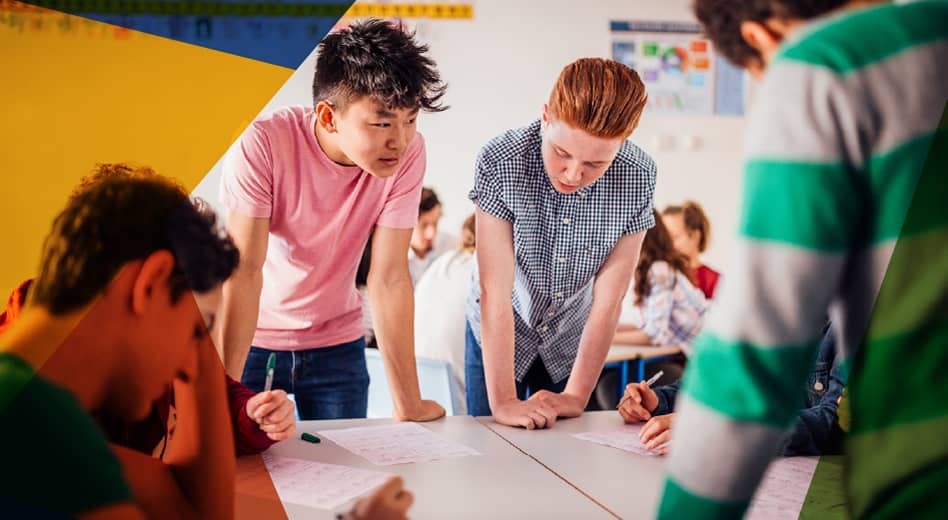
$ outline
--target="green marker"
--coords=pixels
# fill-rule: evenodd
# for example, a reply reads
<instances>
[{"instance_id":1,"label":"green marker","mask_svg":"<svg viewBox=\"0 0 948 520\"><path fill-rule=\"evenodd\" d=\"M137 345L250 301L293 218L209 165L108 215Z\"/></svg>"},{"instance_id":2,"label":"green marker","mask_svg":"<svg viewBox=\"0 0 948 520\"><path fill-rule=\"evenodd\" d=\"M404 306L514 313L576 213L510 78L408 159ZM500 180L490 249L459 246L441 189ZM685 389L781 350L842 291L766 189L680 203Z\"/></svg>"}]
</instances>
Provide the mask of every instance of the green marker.
<instances>
[{"instance_id":1,"label":"green marker","mask_svg":"<svg viewBox=\"0 0 948 520\"><path fill-rule=\"evenodd\" d=\"M316 436L309 433L308 433L303 432L301 436L302 440L312 443L317 444L321 442L320 438Z\"/></svg>"},{"instance_id":2,"label":"green marker","mask_svg":"<svg viewBox=\"0 0 948 520\"><path fill-rule=\"evenodd\" d=\"M264 392L268 392L271 390L274 376L275 365L276 361L275 353L270 353L267 361L266 370L266 380L264 390Z\"/></svg>"}]
</instances>

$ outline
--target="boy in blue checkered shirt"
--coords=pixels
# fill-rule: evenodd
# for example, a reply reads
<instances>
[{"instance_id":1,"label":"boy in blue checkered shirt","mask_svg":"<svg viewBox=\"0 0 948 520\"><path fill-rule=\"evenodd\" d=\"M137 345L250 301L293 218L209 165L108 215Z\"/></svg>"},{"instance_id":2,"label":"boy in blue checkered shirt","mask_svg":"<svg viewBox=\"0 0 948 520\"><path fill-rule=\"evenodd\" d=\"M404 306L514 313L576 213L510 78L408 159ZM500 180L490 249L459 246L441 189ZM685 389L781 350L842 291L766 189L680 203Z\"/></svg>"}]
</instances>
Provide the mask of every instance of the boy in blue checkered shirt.
<instances>
[{"instance_id":1,"label":"boy in blue checkered shirt","mask_svg":"<svg viewBox=\"0 0 948 520\"><path fill-rule=\"evenodd\" d=\"M615 61L585 57L563 69L539 121L503 134L486 144L478 156L474 188L468 195L477 207L478 260L466 308L467 322L465 372L468 412L473 415L493 415L497 422L531 429L551 427L557 418L580 416L597 381L619 317L621 302L633 275L645 231L655 225L652 211L656 169L652 159L627 139L636 126L647 100L643 82L633 70Z\"/></svg>"}]
</instances>

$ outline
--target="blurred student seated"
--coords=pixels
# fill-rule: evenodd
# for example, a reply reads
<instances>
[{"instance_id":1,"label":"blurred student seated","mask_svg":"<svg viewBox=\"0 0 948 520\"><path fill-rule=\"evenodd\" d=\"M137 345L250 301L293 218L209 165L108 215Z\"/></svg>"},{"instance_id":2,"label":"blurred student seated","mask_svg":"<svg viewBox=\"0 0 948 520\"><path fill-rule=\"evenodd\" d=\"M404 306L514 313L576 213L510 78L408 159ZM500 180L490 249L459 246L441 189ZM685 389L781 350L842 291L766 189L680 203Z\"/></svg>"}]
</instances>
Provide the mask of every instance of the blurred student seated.
<instances>
[{"instance_id":1,"label":"blurred student seated","mask_svg":"<svg viewBox=\"0 0 948 520\"><path fill-rule=\"evenodd\" d=\"M844 438L849 425L839 415L845 381L840 377L835 338L832 328L828 325L824 330L816 361L808 382L804 406L780 446L780 453L785 456L841 454ZM674 408L681 381L653 389L642 382L628 384L618 411L626 423L647 421L640 433L640 437L645 445L664 454L668 452L672 428L675 418Z\"/></svg>"},{"instance_id":2,"label":"blurred student seated","mask_svg":"<svg viewBox=\"0 0 948 520\"><path fill-rule=\"evenodd\" d=\"M414 324L416 356L446 361L451 365L458 395L464 395L464 375L465 333L464 322L465 302L471 281L475 247L475 217L472 213L463 223L460 243L454 250L444 253L427 269L415 287L415 320ZM466 413L463 398L458 413Z\"/></svg>"}]
</instances>

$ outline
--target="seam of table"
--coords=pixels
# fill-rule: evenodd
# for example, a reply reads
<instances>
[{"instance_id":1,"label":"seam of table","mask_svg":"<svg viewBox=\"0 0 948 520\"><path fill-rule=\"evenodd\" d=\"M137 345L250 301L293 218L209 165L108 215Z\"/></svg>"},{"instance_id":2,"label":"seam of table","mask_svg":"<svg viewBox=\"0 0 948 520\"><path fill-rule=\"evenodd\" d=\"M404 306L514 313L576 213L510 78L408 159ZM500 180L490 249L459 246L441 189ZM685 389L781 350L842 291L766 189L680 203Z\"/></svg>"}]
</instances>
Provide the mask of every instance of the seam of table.
<instances>
[{"instance_id":1,"label":"seam of table","mask_svg":"<svg viewBox=\"0 0 948 520\"><path fill-rule=\"evenodd\" d=\"M585 497L600 507L609 514L616 518L621 520L622 517L586 492L581 488L563 476L534 456L522 449L513 442L486 424L479 421L476 421L482 426L497 436L515 449L534 461L548 471L576 490Z\"/></svg>"}]
</instances>

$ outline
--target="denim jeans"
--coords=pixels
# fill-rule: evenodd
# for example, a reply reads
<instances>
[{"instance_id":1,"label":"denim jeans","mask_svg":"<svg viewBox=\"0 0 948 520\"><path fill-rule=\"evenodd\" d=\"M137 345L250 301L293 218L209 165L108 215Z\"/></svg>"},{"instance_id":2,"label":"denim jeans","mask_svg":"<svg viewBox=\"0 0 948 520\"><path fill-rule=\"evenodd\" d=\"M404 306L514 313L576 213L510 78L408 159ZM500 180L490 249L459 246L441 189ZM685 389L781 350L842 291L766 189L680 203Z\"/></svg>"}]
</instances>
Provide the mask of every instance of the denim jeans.
<instances>
[{"instance_id":1,"label":"denim jeans","mask_svg":"<svg viewBox=\"0 0 948 520\"><path fill-rule=\"evenodd\" d=\"M301 420L355 418L365 418L367 413L369 376L366 365L364 338L334 346L295 351L278 351L252 346L245 365L241 380L247 387L256 392L262 391L265 384L267 359L271 352L277 354L272 389L280 389L295 395L296 406Z\"/></svg>"},{"instance_id":2,"label":"denim jeans","mask_svg":"<svg viewBox=\"0 0 948 520\"><path fill-rule=\"evenodd\" d=\"M465 324L465 387L467 410L469 415L476 416L483 416L492 415L489 404L481 347L479 341L475 336L469 323ZM565 389L568 377L557 384L552 381L539 356L525 375L521 381L516 382L517 397L522 400L527 399L529 395L540 390L546 390L558 393Z\"/></svg>"}]
</instances>

